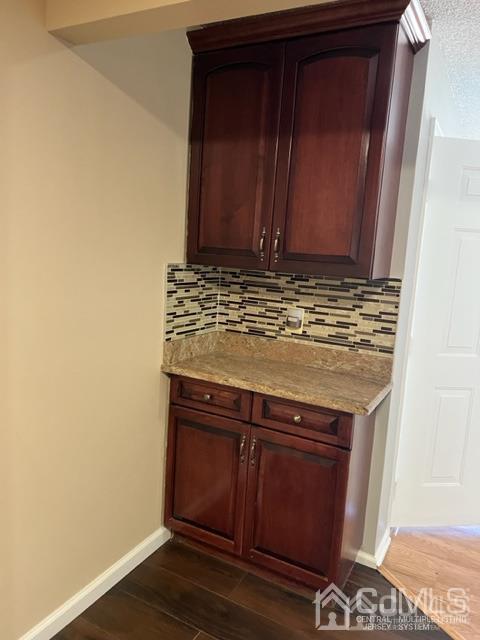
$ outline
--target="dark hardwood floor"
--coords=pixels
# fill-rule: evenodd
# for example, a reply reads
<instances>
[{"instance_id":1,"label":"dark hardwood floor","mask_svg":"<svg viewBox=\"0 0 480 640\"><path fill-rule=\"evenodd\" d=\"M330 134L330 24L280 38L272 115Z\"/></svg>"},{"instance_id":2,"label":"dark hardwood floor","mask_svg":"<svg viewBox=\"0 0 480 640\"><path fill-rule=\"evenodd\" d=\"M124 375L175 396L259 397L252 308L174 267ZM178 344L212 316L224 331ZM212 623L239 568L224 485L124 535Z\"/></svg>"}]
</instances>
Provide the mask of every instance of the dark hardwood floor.
<instances>
[{"instance_id":1,"label":"dark hardwood floor","mask_svg":"<svg viewBox=\"0 0 480 640\"><path fill-rule=\"evenodd\" d=\"M443 640L449 637L441 631L412 632L406 631L370 631L367 635L362 631L319 631L315 629L315 612L311 597L275 584L223 561L209 556L183 542L171 541L150 557L55 637L56 640L300 640L318 639L329 640L398 640ZM353 595L359 587L371 587L386 595L393 587L376 571L357 565L345 589L347 594Z\"/></svg>"}]
</instances>

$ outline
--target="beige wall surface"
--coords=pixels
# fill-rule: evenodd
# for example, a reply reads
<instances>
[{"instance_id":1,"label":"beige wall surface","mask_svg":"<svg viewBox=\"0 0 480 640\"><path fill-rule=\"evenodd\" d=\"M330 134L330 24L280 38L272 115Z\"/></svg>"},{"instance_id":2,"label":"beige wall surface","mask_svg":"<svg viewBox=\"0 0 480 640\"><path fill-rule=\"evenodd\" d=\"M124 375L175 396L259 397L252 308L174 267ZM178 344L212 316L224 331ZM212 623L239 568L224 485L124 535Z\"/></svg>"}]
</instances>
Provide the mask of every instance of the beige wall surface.
<instances>
[{"instance_id":1,"label":"beige wall surface","mask_svg":"<svg viewBox=\"0 0 480 640\"><path fill-rule=\"evenodd\" d=\"M183 260L190 56L183 32L69 49L44 30L44 4L42 0L2 0L0 7L0 287L0 509L0 639L15 640L162 525L162 474L167 390L159 369L161 360L165 262Z\"/></svg>"},{"instance_id":2,"label":"beige wall surface","mask_svg":"<svg viewBox=\"0 0 480 640\"><path fill-rule=\"evenodd\" d=\"M331 0L149 0L66 0L47 0L46 25L48 30L73 43L85 43L108 39L201 25L207 23L277 11L326 2Z\"/></svg>"}]
</instances>

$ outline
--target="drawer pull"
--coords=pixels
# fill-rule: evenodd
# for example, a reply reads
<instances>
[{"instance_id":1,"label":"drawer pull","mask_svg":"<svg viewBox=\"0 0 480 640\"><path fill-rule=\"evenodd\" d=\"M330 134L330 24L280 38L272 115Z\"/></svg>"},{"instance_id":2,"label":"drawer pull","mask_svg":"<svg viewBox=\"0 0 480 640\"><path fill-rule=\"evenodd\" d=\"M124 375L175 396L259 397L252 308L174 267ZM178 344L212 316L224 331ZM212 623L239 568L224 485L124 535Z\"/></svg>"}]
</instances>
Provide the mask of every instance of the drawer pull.
<instances>
[{"instance_id":1,"label":"drawer pull","mask_svg":"<svg viewBox=\"0 0 480 640\"><path fill-rule=\"evenodd\" d=\"M259 248L260 260L264 262L265 254L265 249L264 251L265 245L266 229L267 228L263 227L260 240Z\"/></svg>"},{"instance_id":2,"label":"drawer pull","mask_svg":"<svg viewBox=\"0 0 480 640\"><path fill-rule=\"evenodd\" d=\"M243 434L241 439L240 448L240 462L243 464L245 461L245 449L246 441L247 437L246 434Z\"/></svg>"},{"instance_id":3,"label":"drawer pull","mask_svg":"<svg viewBox=\"0 0 480 640\"><path fill-rule=\"evenodd\" d=\"M280 239L281 233L280 228L277 228L277 231L275 236L274 247L274 262L278 262L279 261L279 257Z\"/></svg>"},{"instance_id":4,"label":"drawer pull","mask_svg":"<svg viewBox=\"0 0 480 640\"><path fill-rule=\"evenodd\" d=\"M256 437L253 437L250 454L250 462L252 466L254 466L256 462Z\"/></svg>"},{"instance_id":5,"label":"drawer pull","mask_svg":"<svg viewBox=\"0 0 480 640\"><path fill-rule=\"evenodd\" d=\"M206 401L210 401L212 399L212 395L208 393L204 393L206 394L203 394L203 400Z\"/></svg>"},{"instance_id":6,"label":"drawer pull","mask_svg":"<svg viewBox=\"0 0 480 640\"><path fill-rule=\"evenodd\" d=\"M296 415L293 417L293 421L297 424L300 424L302 421L302 416L300 415Z\"/></svg>"}]
</instances>

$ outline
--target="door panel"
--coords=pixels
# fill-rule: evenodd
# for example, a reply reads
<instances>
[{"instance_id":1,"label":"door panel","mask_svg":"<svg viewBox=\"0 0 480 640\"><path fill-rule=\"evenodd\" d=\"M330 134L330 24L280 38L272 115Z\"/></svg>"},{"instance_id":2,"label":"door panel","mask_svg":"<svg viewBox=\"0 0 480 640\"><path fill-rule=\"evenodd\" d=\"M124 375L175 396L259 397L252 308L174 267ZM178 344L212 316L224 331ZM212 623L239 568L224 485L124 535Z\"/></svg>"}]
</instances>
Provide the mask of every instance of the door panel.
<instances>
[{"instance_id":1,"label":"door panel","mask_svg":"<svg viewBox=\"0 0 480 640\"><path fill-rule=\"evenodd\" d=\"M297 62L297 95L293 136L289 190L287 203L284 248L284 258L315 255L346 262L354 262L358 255L359 232L362 215L368 145L378 58L378 52L345 49L307 58ZM347 95L345 86L352 87ZM319 85L323 89L318 93Z\"/></svg>"},{"instance_id":2,"label":"door panel","mask_svg":"<svg viewBox=\"0 0 480 640\"><path fill-rule=\"evenodd\" d=\"M454 236L455 247L454 270L455 276L451 289L448 307L451 311L445 334L446 339L445 352L452 354L469 354L473 356L479 356L478 350L480 346L480 295L472 295L471 273L480 274L480 228L475 229L456 229Z\"/></svg>"},{"instance_id":3,"label":"door panel","mask_svg":"<svg viewBox=\"0 0 480 640\"><path fill-rule=\"evenodd\" d=\"M382 155L387 121L393 64L396 26L388 25L300 39L287 44L283 103L282 107L271 264L272 269L311 273L335 273L339 275L369 275L374 248L375 222L378 210Z\"/></svg>"},{"instance_id":4,"label":"door panel","mask_svg":"<svg viewBox=\"0 0 480 640\"><path fill-rule=\"evenodd\" d=\"M392 511L393 524L401 526L441 526L478 525L480 521L480 502L478 498L480 475L478 456L480 449L480 289L477 282L480 269L480 192L478 178L480 174L480 142L442 138L434 139L414 306L411 347L406 376L397 471L397 482Z\"/></svg>"},{"instance_id":5,"label":"door panel","mask_svg":"<svg viewBox=\"0 0 480 640\"><path fill-rule=\"evenodd\" d=\"M244 267L264 267L268 265L270 240L284 48L283 44L269 44L200 55L194 61L193 107L189 215L188 260L197 263Z\"/></svg>"},{"instance_id":6,"label":"door panel","mask_svg":"<svg viewBox=\"0 0 480 640\"><path fill-rule=\"evenodd\" d=\"M245 459L248 448L248 426L242 423L181 408L172 408L170 417L167 480L166 516L167 525L175 530L226 550L240 552L244 510L247 465Z\"/></svg>"},{"instance_id":7,"label":"door panel","mask_svg":"<svg viewBox=\"0 0 480 640\"><path fill-rule=\"evenodd\" d=\"M316 586L334 572L339 552L338 543L341 539L349 456L348 452L332 447L252 426L245 534L245 554L256 563Z\"/></svg>"}]
</instances>

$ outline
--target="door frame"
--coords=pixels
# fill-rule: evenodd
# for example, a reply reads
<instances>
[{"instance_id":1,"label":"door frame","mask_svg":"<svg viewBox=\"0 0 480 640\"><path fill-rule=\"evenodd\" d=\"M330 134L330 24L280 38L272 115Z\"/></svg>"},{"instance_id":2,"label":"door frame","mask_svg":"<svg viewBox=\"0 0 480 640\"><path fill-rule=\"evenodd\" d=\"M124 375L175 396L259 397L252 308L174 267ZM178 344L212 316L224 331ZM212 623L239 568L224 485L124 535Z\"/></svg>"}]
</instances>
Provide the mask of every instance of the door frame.
<instances>
[{"instance_id":1,"label":"door frame","mask_svg":"<svg viewBox=\"0 0 480 640\"><path fill-rule=\"evenodd\" d=\"M431 169L434 138L439 132L440 126L436 117L431 117L428 128L425 160L418 187L420 193L418 209L419 214L417 231L409 225L401 299L397 327L397 335L392 375L393 387L390 399L390 408L388 418L388 427L385 451L385 460L380 497L379 516L383 513L387 531L382 531L376 541L375 558L377 564L381 564L390 544L391 532L396 526L392 519L393 505L399 469L399 455L405 399L408 364L413 342L412 334L418 288L419 264L423 242L426 208L430 173ZM413 206L410 211L410 222L415 211Z\"/></svg>"}]
</instances>

